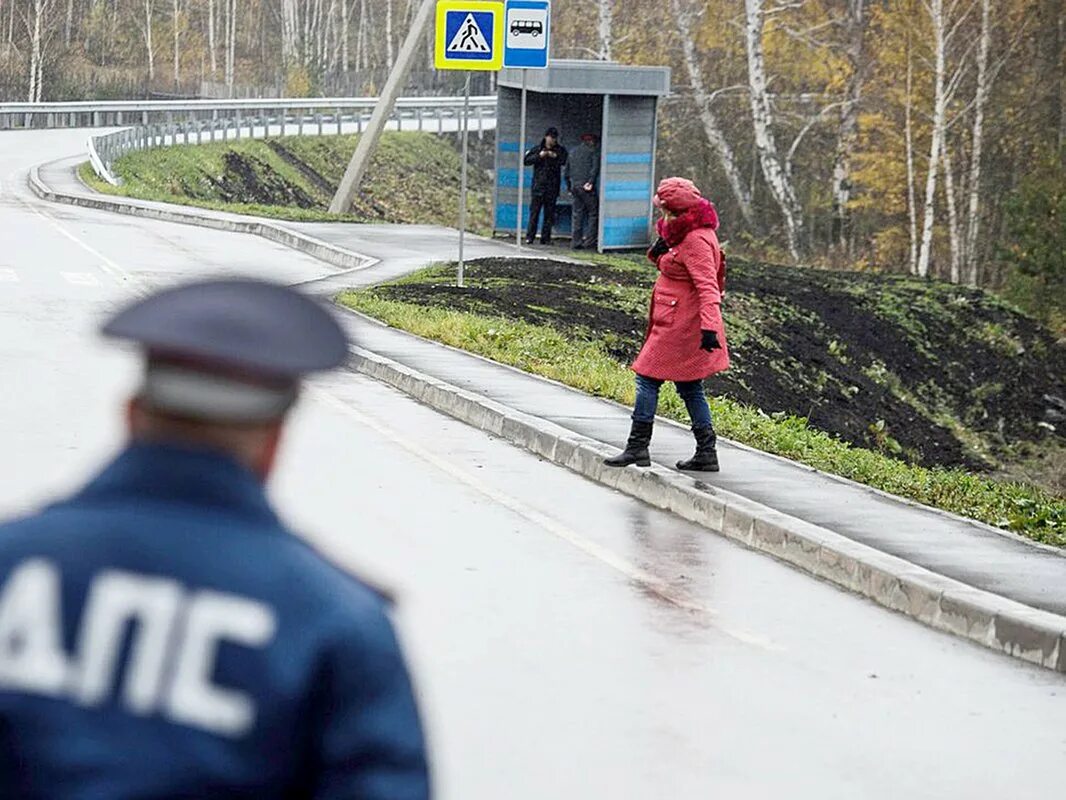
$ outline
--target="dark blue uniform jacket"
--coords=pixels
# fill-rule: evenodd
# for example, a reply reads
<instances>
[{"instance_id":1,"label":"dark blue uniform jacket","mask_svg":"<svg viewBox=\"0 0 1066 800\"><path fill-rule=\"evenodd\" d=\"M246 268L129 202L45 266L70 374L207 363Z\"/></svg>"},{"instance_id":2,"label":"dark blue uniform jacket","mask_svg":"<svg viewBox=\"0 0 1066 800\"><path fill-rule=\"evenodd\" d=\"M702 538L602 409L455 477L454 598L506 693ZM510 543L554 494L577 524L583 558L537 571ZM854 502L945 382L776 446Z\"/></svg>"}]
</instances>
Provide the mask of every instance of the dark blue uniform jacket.
<instances>
[{"instance_id":1,"label":"dark blue uniform jacket","mask_svg":"<svg viewBox=\"0 0 1066 800\"><path fill-rule=\"evenodd\" d=\"M222 455L167 446L133 445L78 495L33 517L0 526L0 797L111 800L170 798L358 798L366 800L424 800L429 794L423 737L405 666L381 596L324 560L281 526L254 475Z\"/></svg>"}]
</instances>

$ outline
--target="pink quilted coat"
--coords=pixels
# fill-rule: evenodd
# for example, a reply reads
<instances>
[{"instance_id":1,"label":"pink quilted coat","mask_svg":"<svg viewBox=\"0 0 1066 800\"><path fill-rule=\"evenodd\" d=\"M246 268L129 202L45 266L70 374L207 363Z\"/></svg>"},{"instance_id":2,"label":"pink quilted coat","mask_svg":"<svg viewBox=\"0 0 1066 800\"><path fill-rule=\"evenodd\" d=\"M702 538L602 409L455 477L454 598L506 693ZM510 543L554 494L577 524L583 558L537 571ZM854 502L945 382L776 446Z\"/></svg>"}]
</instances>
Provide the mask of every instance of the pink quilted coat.
<instances>
[{"instance_id":1,"label":"pink quilted coat","mask_svg":"<svg viewBox=\"0 0 1066 800\"><path fill-rule=\"evenodd\" d=\"M655 199L656 204L678 214L672 219L659 221L659 233L671 248L655 262L660 273L654 287L645 342L631 368L638 374L662 380L683 382L703 379L728 368L729 357L720 305L725 281L725 265L715 230L719 224L713 204L701 197L694 184L684 179L672 178L661 182ZM715 330L722 348L710 352L700 349L701 330Z\"/></svg>"}]
</instances>

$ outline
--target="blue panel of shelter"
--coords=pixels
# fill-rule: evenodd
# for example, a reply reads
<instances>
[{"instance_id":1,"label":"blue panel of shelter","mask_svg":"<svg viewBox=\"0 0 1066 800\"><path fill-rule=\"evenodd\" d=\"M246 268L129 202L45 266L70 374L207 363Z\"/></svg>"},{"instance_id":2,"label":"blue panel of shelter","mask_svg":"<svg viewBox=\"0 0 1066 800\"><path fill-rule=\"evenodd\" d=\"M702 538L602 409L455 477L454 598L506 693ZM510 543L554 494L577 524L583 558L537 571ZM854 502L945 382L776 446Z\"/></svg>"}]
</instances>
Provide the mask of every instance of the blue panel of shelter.
<instances>
[{"instance_id":1,"label":"blue panel of shelter","mask_svg":"<svg viewBox=\"0 0 1066 800\"><path fill-rule=\"evenodd\" d=\"M601 220L600 243L604 249L640 247L649 244L651 225L650 202L654 189L654 162L656 115L656 97L612 96L608 98L604 108L604 135L601 172Z\"/></svg>"}]
</instances>

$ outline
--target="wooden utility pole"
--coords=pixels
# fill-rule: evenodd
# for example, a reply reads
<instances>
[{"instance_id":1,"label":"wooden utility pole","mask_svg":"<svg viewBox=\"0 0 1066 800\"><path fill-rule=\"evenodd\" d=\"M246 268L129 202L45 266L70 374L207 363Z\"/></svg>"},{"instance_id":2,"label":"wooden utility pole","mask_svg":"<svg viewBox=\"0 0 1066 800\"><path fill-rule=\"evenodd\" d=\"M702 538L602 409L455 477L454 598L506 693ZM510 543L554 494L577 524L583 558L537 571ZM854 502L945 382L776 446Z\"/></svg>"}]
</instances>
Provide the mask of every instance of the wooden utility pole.
<instances>
[{"instance_id":1,"label":"wooden utility pole","mask_svg":"<svg viewBox=\"0 0 1066 800\"><path fill-rule=\"evenodd\" d=\"M393 66L364 133L360 137L355 151L329 208L331 213L345 213L351 208L375 148L394 107L397 98L404 87L415 58L415 54L421 39L433 16L437 0L421 0L421 4L409 30L396 62Z\"/></svg>"}]
</instances>

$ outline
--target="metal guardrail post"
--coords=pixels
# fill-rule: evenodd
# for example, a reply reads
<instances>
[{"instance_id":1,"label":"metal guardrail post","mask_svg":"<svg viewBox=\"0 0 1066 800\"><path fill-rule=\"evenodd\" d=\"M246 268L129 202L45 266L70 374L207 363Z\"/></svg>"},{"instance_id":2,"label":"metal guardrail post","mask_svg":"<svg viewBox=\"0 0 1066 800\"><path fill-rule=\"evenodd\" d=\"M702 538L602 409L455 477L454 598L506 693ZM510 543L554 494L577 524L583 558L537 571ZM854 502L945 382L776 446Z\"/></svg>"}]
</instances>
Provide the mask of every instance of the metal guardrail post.
<instances>
[{"instance_id":1,"label":"metal guardrail post","mask_svg":"<svg viewBox=\"0 0 1066 800\"><path fill-rule=\"evenodd\" d=\"M280 134L283 138L286 133L286 123L288 114L287 109L283 108L281 113L280 128Z\"/></svg>"},{"instance_id":2,"label":"metal guardrail post","mask_svg":"<svg viewBox=\"0 0 1066 800\"><path fill-rule=\"evenodd\" d=\"M323 135L323 118L321 113L317 112L315 116L316 118L318 135L321 136Z\"/></svg>"},{"instance_id":3,"label":"metal guardrail post","mask_svg":"<svg viewBox=\"0 0 1066 800\"><path fill-rule=\"evenodd\" d=\"M239 140L241 139L241 131L242 119L240 109L236 109L235 139Z\"/></svg>"}]
</instances>

